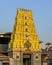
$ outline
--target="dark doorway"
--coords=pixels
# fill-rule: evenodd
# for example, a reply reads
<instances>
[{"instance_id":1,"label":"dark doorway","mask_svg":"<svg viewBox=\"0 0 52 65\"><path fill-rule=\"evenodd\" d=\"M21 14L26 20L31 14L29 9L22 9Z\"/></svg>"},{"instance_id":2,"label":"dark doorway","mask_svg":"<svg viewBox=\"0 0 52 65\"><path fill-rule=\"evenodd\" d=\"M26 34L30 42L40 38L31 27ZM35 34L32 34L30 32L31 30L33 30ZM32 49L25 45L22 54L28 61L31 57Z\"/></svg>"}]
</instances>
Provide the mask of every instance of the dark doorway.
<instances>
[{"instance_id":1,"label":"dark doorway","mask_svg":"<svg viewBox=\"0 0 52 65\"><path fill-rule=\"evenodd\" d=\"M31 65L31 54L23 54L23 65Z\"/></svg>"},{"instance_id":2,"label":"dark doorway","mask_svg":"<svg viewBox=\"0 0 52 65\"><path fill-rule=\"evenodd\" d=\"M3 65L9 65L9 63L3 63Z\"/></svg>"}]
</instances>

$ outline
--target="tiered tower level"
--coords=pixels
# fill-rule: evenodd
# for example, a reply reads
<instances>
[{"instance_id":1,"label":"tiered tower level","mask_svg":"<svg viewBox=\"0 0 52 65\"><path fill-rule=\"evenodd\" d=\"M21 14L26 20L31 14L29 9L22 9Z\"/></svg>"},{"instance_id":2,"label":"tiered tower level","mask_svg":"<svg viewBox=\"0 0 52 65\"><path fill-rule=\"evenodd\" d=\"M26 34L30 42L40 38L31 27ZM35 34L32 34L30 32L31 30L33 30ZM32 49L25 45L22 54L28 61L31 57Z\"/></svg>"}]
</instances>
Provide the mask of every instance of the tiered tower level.
<instances>
[{"instance_id":1,"label":"tiered tower level","mask_svg":"<svg viewBox=\"0 0 52 65\"><path fill-rule=\"evenodd\" d=\"M39 43L39 39L36 31L36 27L35 27L33 18L32 11L30 10L18 9L17 12L15 20L14 28L11 36L11 40L9 44L9 47L10 51L41 51L41 44ZM14 55L15 57L17 54L17 52L15 52Z\"/></svg>"}]
</instances>

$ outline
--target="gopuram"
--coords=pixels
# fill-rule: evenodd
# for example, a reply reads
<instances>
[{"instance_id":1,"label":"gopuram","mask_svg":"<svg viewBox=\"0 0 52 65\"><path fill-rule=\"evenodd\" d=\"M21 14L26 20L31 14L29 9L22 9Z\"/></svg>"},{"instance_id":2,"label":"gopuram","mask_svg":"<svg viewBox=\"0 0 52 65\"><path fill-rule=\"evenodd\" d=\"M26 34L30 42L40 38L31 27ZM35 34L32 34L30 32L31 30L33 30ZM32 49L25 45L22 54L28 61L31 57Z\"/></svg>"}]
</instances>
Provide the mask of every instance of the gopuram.
<instances>
[{"instance_id":1,"label":"gopuram","mask_svg":"<svg viewBox=\"0 0 52 65\"><path fill-rule=\"evenodd\" d=\"M11 35L11 39L9 43L9 46L8 51L9 49L8 53L11 59L12 57L14 60L18 60L16 61L17 63L17 65L41 65L41 53L42 49L41 51L42 48L40 42L39 44L39 39L36 31L36 27L35 27L33 18L32 11L30 10L22 9L18 9L17 12L15 20L15 22L12 34Z\"/></svg>"}]
</instances>

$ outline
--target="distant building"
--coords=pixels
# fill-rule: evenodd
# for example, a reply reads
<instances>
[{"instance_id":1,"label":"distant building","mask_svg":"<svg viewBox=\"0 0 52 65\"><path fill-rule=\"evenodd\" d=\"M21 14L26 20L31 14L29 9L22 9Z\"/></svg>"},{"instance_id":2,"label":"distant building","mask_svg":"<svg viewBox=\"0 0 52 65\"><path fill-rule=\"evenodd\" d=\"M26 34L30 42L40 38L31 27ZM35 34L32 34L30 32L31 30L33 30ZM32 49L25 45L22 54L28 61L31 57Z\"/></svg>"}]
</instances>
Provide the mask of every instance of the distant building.
<instances>
[{"instance_id":1,"label":"distant building","mask_svg":"<svg viewBox=\"0 0 52 65\"><path fill-rule=\"evenodd\" d=\"M0 33L0 65L2 64L3 65L9 65L9 61L8 50L8 44L10 40L11 36L11 33L9 32L7 33Z\"/></svg>"}]
</instances>

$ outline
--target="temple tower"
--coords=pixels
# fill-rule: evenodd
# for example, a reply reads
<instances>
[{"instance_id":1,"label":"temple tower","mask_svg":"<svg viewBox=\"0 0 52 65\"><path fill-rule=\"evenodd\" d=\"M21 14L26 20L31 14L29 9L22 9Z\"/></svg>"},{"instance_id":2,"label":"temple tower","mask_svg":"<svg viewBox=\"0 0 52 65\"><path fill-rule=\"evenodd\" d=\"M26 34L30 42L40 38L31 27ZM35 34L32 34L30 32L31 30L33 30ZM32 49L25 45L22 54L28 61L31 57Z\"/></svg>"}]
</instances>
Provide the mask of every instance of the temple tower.
<instances>
[{"instance_id":1,"label":"temple tower","mask_svg":"<svg viewBox=\"0 0 52 65\"><path fill-rule=\"evenodd\" d=\"M31 10L19 9L18 8L15 20L14 28L12 33L11 38L9 45L9 56L17 60L17 65L41 65L41 52L40 54L41 50L41 43L40 45L39 40L36 30L34 23L32 12Z\"/></svg>"}]
</instances>

